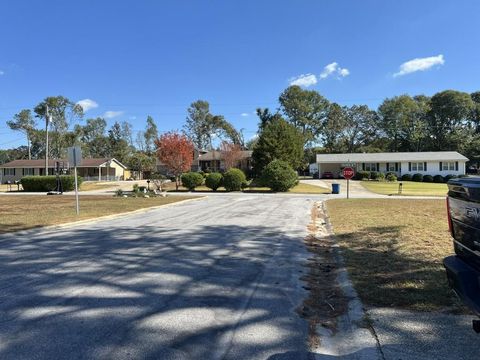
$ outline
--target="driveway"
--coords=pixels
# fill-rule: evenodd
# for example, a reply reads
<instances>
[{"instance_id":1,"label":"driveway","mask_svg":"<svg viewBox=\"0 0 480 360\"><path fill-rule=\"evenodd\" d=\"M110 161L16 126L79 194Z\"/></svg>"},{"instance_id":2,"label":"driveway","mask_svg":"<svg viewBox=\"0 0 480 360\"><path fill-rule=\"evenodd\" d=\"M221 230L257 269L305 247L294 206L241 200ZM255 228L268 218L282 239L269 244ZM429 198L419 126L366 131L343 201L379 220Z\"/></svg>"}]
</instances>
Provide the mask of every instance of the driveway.
<instances>
[{"instance_id":1,"label":"driveway","mask_svg":"<svg viewBox=\"0 0 480 360\"><path fill-rule=\"evenodd\" d=\"M0 359L309 359L313 356L307 351L308 323L296 314L296 310L307 295L300 280L307 255L303 242L313 201L311 197L265 196L213 196L206 199L119 218L55 230L31 231L21 234L0 236Z\"/></svg>"},{"instance_id":2,"label":"driveway","mask_svg":"<svg viewBox=\"0 0 480 360\"><path fill-rule=\"evenodd\" d=\"M309 179L307 180L300 180L301 183L305 183L307 184L314 185L331 189L333 183L340 184L340 194L336 195L332 195L331 198L345 198L347 193L347 181L344 179ZM362 186L360 181L350 180L349 183L350 197L355 198L387 198L388 196L376 194L368 190Z\"/></svg>"}]
</instances>

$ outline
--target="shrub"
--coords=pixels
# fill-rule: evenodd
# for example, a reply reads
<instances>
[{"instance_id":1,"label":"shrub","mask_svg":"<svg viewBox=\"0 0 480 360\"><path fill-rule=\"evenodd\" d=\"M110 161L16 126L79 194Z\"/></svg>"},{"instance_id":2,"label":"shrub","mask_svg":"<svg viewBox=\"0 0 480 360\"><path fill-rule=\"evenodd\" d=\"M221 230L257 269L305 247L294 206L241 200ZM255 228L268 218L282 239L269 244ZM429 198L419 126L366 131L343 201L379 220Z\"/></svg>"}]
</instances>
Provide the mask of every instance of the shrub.
<instances>
[{"instance_id":1,"label":"shrub","mask_svg":"<svg viewBox=\"0 0 480 360\"><path fill-rule=\"evenodd\" d=\"M450 175L446 175L445 178L445 182L447 182L452 179L458 178L458 176L457 175L449 174Z\"/></svg>"},{"instance_id":2,"label":"shrub","mask_svg":"<svg viewBox=\"0 0 480 360\"><path fill-rule=\"evenodd\" d=\"M24 191L29 192L43 192L54 191L56 188L56 176L26 176L21 179L21 183ZM63 191L70 191L74 190L75 179L73 175L61 175L60 179L62 183ZM83 180L81 177L77 177L79 188Z\"/></svg>"},{"instance_id":3,"label":"shrub","mask_svg":"<svg viewBox=\"0 0 480 360\"><path fill-rule=\"evenodd\" d=\"M465 174L461 174L457 176L459 177L457 178L465 178L469 176Z\"/></svg>"},{"instance_id":4,"label":"shrub","mask_svg":"<svg viewBox=\"0 0 480 360\"><path fill-rule=\"evenodd\" d=\"M381 172L379 172L377 176L377 179L375 180L380 181L384 181L385 179L385 174Z\"/></svg>"},{"instance_id":5,"label":"shrub","mask_svg":"<svg viewBox=\"0 0 480 360\"><path fill-rule=\"evenodd\" d=\"M358 171L355 175L355 179L358 180L368 180L370 176L370 173L367 171Z\"/></svg>"},{"instance_id":6,"label":"shrub","mask_svg":"<svg viewBox=\"0 0 480 360\"><path fill-rule=\"evenodd\" d=\"M124 193L122 189L117 189L115 192L115 196L119 197L123 197Z\"/></svg>"},{"instance_id":7,"label":"shrub","mask_svg":"<svg viewBox=\"0 0 480 360\"><path fill-rule=\"evenodd\" d=\"M206 178L205 180L205 184L206 186L214 191L216 191L222 184L223 177L221 173L209 173Z\"/></svg>"},{"instance_id":8,"label":"shrub","mask_svg":"<svg viewBox=\"0 0 480 360\"><path fill-rule=\"evenodd\" d=\"M379 176L379 172L373 171L371 172L370 173L370 179L373 180L378 180Z\"/></svg>"},{"instance_id":9,"label":"shrub","mask_svg":"<svg viewBox=\"0 0 480 360\"><path fill-rule=\"evenodd\" d=\"M412 181L412 175L410 174L404 174L403 176L402 174L401 180L404 181Z\"/></svg>"},{"instance_id":10,"label":"shrub","mask_svg":"<svg viewBox=\"0 0 480 360\"><path fill-rule=\"evenodd\" d=\"M136 182L134 185L133 183L132 189L133 193L137 194L138 193L140 192L139 186Z\"/></svg>"},{"instance_id":11,"label":"shrub","mask_svg":"<svg viewBox=\"0 0 480 360\"><path fill-rule=\"evenodd\" d=\"M389 172L391 173L387 173L386 177L385 177L388 182L393 182L397 181L397 176L393 173Z\"/></svg>"},{"instance_id":12,"label":"shrub","mask_svg":"<svg viewBox=\"0 0 480 360\"><path fill-rule=\"evenodd\" d=\"M188 189L188 190L193 191L195 190L195 187L202 185L204 180L202 174L201 174L197 172L187 172L189 173L182 174L181 179L182 185Z\"/></svg>"},{"instance_id":13,"label":"shrub","mask_svg":"<svg viewBox=\"0 0 480 360\"><path fill-rule=\"evenodd\" d=\"M423 182L428 182L430 183L434 181L433 176L431 175L424 175L423 178Z\"/></svg>"},{"instance_id":14,"label":"shrub","mask_svg":"<svg viewBox=\"0 0 480 360\"><path fill-rule=\"evenodd\" d=\"M412 181L418 182L422 182L423 180L423 175L419 173L415 173L412 177Z\"/></svg>"},{"instance_id":15,"label":"shrub","mask_svg":"<svg viewBox=\"0 0 480 360\"><path fill-rule=\"evenodd\" d=\"M433 182L438 183L443 183L445 182L445 178L441 175L435 175L433 178Z\"/></svg>"},{"instance_id":16,"label":"shrub","mask_svg":"<svg viewBox=\"0 0 480 360\"><path fill-rule=\"evenodd\" d=\"M240 191L242 187L242 184L246 182L246 177L244 173L240 169L232 168L227 171L224 174L223 178L223 182L224 186L227 191Z\"/></svg>"},{"instance_id":17,"label":"shrub","mask_svg":"<svg viewBox=\"0 0 480 360\"><path fill-rule=\"evenodd\" d=\"M296 185L298 178L297 174L288 163L281 160L274 160L265 167L262 176L262 183L273 191L280 192L286 192L291 188Z\"/></svg>"}]
</instances>

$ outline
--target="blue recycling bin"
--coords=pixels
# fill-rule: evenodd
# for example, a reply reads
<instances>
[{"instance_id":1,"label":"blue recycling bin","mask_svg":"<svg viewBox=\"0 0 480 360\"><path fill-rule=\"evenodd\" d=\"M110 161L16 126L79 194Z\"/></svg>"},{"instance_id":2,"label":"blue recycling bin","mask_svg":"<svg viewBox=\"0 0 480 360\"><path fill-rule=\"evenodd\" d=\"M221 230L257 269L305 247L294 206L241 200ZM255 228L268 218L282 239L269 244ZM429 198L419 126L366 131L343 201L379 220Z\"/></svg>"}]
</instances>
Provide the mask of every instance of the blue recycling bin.
<instances>
[{"instance_id":1,"label":"blue recycling bin","mask_svg":"<svg viewBox=\"0 0 480 360\"><path fill-rule=\"evenodd\" d=\"M336 183L333 183L332 186L332 194L340 194L340 184Z\"/></svg>"}]
</instances>

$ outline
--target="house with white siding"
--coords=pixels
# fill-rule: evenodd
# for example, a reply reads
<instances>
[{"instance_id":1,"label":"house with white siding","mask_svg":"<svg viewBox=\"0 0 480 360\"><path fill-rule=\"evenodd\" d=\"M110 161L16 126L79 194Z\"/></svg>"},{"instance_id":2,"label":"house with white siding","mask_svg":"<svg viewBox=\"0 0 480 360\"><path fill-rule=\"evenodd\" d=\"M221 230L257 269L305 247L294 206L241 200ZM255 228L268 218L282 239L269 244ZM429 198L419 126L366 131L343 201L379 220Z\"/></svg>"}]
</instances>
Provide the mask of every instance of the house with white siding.
<instances>
[{"instance_id":1,"label":"house with white siding","mask_svg":"<svg viewBox=\"0 0 480 360\"><path fill-rule=\"evenodd\" d=\"M412 174L419 173L423 175L440 175L445 176L450 174L455 175L463 175L466 171L466 163L469 159L457 152L453 151L440 151L436 152L405 152L383 153L355 153L333 154L316 154L316 164L320 177L325 173L332 173L334 177L339 177L343 168L348 166L353 168L357 171L375 171L385 173L390 172L394 173L399 177L405 174Z\"/></svg>"}]
</instances>

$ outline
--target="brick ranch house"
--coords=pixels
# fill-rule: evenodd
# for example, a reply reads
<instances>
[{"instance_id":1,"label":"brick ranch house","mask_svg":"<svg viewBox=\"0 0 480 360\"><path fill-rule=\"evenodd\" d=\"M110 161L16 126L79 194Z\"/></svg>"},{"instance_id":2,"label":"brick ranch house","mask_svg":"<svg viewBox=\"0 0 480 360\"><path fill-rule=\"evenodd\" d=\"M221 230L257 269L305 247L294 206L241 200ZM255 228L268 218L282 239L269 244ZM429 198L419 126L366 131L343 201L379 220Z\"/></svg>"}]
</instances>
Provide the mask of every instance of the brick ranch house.
<instances>
[{"instance_id":1,"label":"brick ranch house","mask_svg":"<svg viewBox=\"0 0 480 360\"><path fill-rule=\"evenodd\" d=\"M81 165L77 167L78 175L87 180L103 181L108 180L124 180L128 175L127 167L114 158L92 158L90 159L83 159ZM45 175L45 159L40 160L16 160L0 165L0 183L13 182L19 180L24 176L37 175ZM60 161L68 168L68 160L63 159L59 160L49 159L48 164L48 174L51 175L55 174L56 163Z\"/></svg>"},{"instance_id":2,"label":"brick ranch house","mask_svg":"<svg viewBox=\"0 0 480 360\"><path fill-rule=\"evenodd\" d=\"M334 177L339 177L343 168L347 166L352 166L356 171L375 171L384 173L391 172L395 174L399 177L405 174L412 174L419 173L423 175L440 175L445 176L450 174L455 175L462 175L466 173L466 163L469 159L457 152L451 151L441 151L437 152L408 152L386 153L356 153L334 154L316 154L316 163L309 166L312 173L317 172L321 176L327 172L332 173Z\"/></svg>"}]
</instances>

